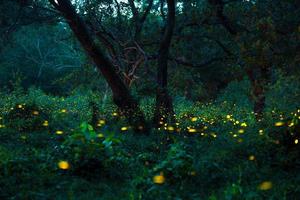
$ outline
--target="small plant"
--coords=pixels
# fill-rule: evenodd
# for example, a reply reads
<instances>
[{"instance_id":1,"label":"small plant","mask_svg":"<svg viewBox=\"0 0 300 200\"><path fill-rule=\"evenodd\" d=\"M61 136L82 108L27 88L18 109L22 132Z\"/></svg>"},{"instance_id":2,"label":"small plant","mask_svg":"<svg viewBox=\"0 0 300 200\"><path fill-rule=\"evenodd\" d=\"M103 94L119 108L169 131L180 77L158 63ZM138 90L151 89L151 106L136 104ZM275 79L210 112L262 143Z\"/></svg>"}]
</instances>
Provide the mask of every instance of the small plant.
<instances>
[{"instance_id":1,"label":"small plant","mask_svg":"<svg viewBox=\"0 0 300 200\"><path fill-rule=\"evenodd\" d=\"M97 159L104 156L111 155L113 152L113 144L117 144L121 141L115 138L113 133L105 133L107 134L100 133L96 133L96 132L92 126L86 122L83 122L80 126L80 128L76 130L70 135L69 135L65 141L62 146L64 148L74 149L74 156L75 160L97 158Z\"/></svg>"},{"instance_id":2,"label":"small plant","mask_svg":"<svg viewBox=\"0 0 300 200\"><path fill-rule=\"evenodd\" d=\"M193 164L193 159L191 155L186 151L184 145L180 143L172 145L167 155L166 159L153 168L154 173L156 173L163 172L169 181L168 182L177 184L179 180L181 182L189 178L192 176L196 175L196 173Z\"/></svg>"},{"instance_id":3,"label":"small plant","mask_svg":"<svg viewBox=\"0 0 300 200\"><path fill-rule=\"evenodd\" d=\"M103 173L105 168L107 167L112 160L114 153L113 145L120 143L120 140L114 137L114 134L108 132L105 134L101 133L97 133L91 125L84 121L80 126L80 127L68 136L65 141L61 146L65 153L73 163L74 173L80 175L88 177L93 176L96 174Z\"/></svg>"}]
</instances>

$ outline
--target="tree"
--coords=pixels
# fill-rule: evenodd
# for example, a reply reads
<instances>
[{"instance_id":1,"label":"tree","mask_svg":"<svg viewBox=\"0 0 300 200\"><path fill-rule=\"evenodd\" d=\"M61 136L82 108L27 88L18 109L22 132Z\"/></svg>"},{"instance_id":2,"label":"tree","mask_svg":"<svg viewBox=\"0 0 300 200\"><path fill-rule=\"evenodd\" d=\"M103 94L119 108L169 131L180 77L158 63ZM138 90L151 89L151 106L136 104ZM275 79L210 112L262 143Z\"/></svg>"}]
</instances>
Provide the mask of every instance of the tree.
<instances>
[{"instance_id":1,"label":"tree","mask_svg":"<svg viewBox=\"0 0 300 200\"><path fill-rule=\"evenodd\" d=\"M234 43L238 46L238 53L234 55L239 65L242 65L251 84L252 88L251 97L254 104L253 110L258 120L262 117L265 106L265 96L268 86L271 82L272 73L276 67L284 66L287 64L286 60L293 60L297 59L297 52L299 52L299 43L295 45L290 45L294 42L291 41L297 30L297 24L294 20L299 19L299 3L295 1L271 1L267 0L243 2L235 1L213 0L209 0L210 5L213 7L214 16L218 19L218 24L222 25L224 28L233 38ZM231 19L227 16L225 10L227 9L231 9L238 13L238 19ZM288 13L293 13L294 19L289 18L285 15L288 9ZM289 50L290 54L289 56L285 51ZM238 9L233 5L238 4ZM288 26L288 30L284 29ZM268 8L269 12L266 12Z\"/></svg>"},{"instance_id":2,"label":"tree","mask_svg":"<svg viewBox=\"0 0 300 200\"><path fill-rule=\"evenodd\" d=\"M174 124L174 114L172 98L169 94L168 89L168 65L169 51L174 30L175 22L175 0L167 0L168 12L167 16L167 20L163 37L160 42L157 62L157 81L158 87L157 85L156 101L156 105L154 117L154 123L159 126L160 122L164 122L165 125L166 120L170 119Z\"/></svg>"},{"instance_id":3,"label":"tree","mask_svg":"<svg viewBox=\"0 0 300 200\"><path fill-rule=\"evenodd\" d=\"M103 52L90 33L87 26L80 16L76 12L75 8L74 8L69 0L49 0L50 2L64 17L72 30L84 49L96 64L97 68L102 74L108 83L112 91L113 95L113 100L120 110L121 114L127 117L129 124L133 126L136 131L148 131L144 115L139 106L137 102L133 97L130 92L128 88L117 72L111 61L108 58Z\"/></svg>"},{"instance_id":4,"label":"tree","mask_svg":"<svg viewBox=\"0 0 300 200\"><path fill-rule=\"evenodd\" d=\"M51 23L57 20L58 14L55 10L50 9L45 6L45 1L19 0L12 0L10 1L1 1L0 4L0 51L11 41L11 37L19 28L33 24L44 23Z\"/></svg>"}]
</instances>

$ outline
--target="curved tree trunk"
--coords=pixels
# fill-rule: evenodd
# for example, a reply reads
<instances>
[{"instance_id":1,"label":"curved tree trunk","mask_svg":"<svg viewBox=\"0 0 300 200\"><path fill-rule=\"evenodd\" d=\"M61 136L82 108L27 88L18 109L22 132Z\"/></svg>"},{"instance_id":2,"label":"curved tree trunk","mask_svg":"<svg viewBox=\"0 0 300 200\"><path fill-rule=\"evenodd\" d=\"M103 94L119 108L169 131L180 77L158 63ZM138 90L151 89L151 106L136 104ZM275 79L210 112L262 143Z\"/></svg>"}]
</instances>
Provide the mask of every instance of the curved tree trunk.
<instances>
[{"instance_id":1,"label":"curved tree trunk","mask_svg":"<svg viewBox=\"0 0 300 200\"><path fill-rule=\"evenodd\" d=\"M146 121L142 112L139 107L137 102L130 93L130 91L116 71L116 70L111 62L101 50L89 32L86 25L79 15L76 12L70 1L71 0L49 0L52 5L63 15L70 27L81 44L85 50L95 63L98 69L102 74L106 80L112 91L114 103L118 106L123 115L127 118L130 124L134 127L136 131L147 131Z\"/></svg>"}]
</instances>

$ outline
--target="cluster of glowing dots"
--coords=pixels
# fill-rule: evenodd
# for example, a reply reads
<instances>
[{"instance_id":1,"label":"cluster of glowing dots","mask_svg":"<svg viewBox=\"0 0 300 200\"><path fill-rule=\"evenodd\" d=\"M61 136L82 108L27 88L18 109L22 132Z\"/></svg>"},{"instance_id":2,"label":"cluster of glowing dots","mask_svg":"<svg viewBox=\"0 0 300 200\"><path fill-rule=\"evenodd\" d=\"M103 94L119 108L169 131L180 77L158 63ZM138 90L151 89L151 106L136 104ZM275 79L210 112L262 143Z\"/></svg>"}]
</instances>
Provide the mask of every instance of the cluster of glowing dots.
<instances>
[{"instance_id":1,"label":"cluster of glowing dots","mask_svg":"<svg viewBox=\"0 0 300 200\"><path fill-rule=\"evenodd\" d=\"M45 120L42 125L45 127L49 126L49 122L46 120Z\"/></svg>"},{"instance_id":2,"label":"cluster of glowing dots","mask_svg":"<svg viewBox=\"0 0 300 200\"><path fill-rule=\"evenodd\" d=\"M105 125L106 121L103 119L99 119L101 120L98 120L97 126L100 127L104 125Z\"/></svg>"},{"instance_id":3,"label":"cluster of glowing dots","mask_svg":"<svg viewBox=\"0 0 300 200\"><path fill-rule=\"evenodd\" d=\"M226 115L226 119L228 122L232 122L234 126L235 125L239 125L240 124L241 127L247 127L248 125L244 122L240 123L241 122L233 118L233 115L228 115L230 114ZM226 122L225 120L224 122Z\"/></svg>"}]
</instances>

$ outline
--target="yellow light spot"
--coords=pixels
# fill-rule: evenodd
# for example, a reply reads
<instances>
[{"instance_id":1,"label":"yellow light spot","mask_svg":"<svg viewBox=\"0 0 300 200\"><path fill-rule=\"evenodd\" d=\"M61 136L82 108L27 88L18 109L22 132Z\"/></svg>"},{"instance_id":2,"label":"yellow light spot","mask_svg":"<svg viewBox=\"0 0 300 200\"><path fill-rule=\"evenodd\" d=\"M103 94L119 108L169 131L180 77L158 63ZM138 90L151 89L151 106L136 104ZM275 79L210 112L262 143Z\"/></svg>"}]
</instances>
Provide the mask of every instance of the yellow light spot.
<instances>
[{"instance_id":1,"label":"yellow light spot","mask_svg":"<svg viewBox=\"0 0 300 200\"><path fill-rule=\"evenodd\" d=\"M242 128L243 127L247 127L247 125L244 121L243 123L241 123Z\"/></svg>"},{"instance_id":2,"label":"yellow light spot","mask_svg":"<svg viewBox=\"0 0 300 200\"><path fill-rule=\"evenodd\" d=\"M99 120L98 123L102 125L106 124L105 123L105 120Z\"/></svg>"},{"instance_id":3,"label":"yellow light spot","mask_svg":"<svg viewBox=\"0 0 300 200\"><path fill-rule=\"evenodd\" d=\"M173 126L169 126L168 125L167 130L172 131L176 130L175 129Z\"/></svg>"},{"instance_id":4,"label":"yellow light spot","mask_svg":"<svg viewBox=\"0 0 300 200\"><path fill-rule=\"evenodd\" d=\"M294 143L297 144L298 144L299 140L297 139L295 139Z\"/></svg>"},{"instance_id":5,"label":"yellow light spot","mask_svg":"<svg viewBox=\"0 0 300 200\"><path fill-rule=\"evenodd\" d=\"M198 118L196 117L194 117L190 119L192 120L190 121L194 122L198 120Z\"/></svg>"},{"instance_id":6,"label":"yellow light spot","mask_svg":"<svg viewBox=\"0 0 300 200\"><path fill-rule=\"evenodd\" d=\"M232 117L230 115L226 115L226 118L229 119Z\"/></svg>"},{"instance_id":7,"label":"yellow light spot","mask_svg":"<svg viewBox=\"0 0 300 200\"><path fill-rule=\"evenodd\" d=\"M111 114L114 116L118 116L118 114L119 113L115 112Z\"/></svg>"},{"instance_id":8,"label":"yellow light spot","mask_svg":"<svg viewBox=\"0 0 300 200\"><path fill-rule=\"evenodd\" d=\"M254 161L255 160L255 156L254 155L250 155L248 159L251 161Z\"/></svg>"},{"instance_id":9,"label":"yellow light spot","mask_svg":"<svg viewBox=\"0 0 300 200\"><path fill-rule=\"evenodd\" d=\"M100 132L97 136L97 137L102 138L105 136L101 133Z\"/></svg>"},{"instance_id":10,"label":"yellow light spot","mask_svg":"<svg viewBox=\"0 0 300 200\"><path fill-rule=\"evenodd\" d=\"M18 105L18 108L22 108L23 107L20 103L20 105Z\"/></svg>"},{"instance_id":11,"label":"yellow light spot","mask_svg":"<svg viewBox=\"0 0 300 200\"><path fill-rule=\"evenodd\" d=\"M261 190L267 190L271 189L273 185L272 182L268 181L266 181L262 182L260 185L259 183L258 189Z\"/></svg>"},{"instance_id":12,"label":"yellow light spot","mask_svg":"<svg viewBox=\"0 0 300 200\"><path fill-rule=\"evenodd\" d=\"M58 167L61 169L66 170L70 168L70 166L68 162L69 161L59 161L58 163Z\"/></svg>"},{"instance_id":13,"label":"yellow light spot","mask_svg":"<svg viewBox=\"0 0 300 200\"><path fill-rule=\"evenodd\" d=\"M157 175L153 177L153 182L157 184L163 184L165 182L165 178L162 172L161 171L160 175Z\"/></svg>"},{"instance_id":14,"label":"yellow light spot","mask_svg":"<svg viewBox=\"0 0 300 200\"><path fill-rule=\"evenodd\" d=\"M264 132L261 128L259 131L259 135L263 135L263 131Z\"/></svg>"},{"instance_id":15,"label":"yellow light spot","mask_svg":"<svg viewBox=\"0 0 300 200\"><path fill-rule=\"evenodd\" d=\"M244 129L240 129L239 131L238 129L238 133L242 134L243 133L246 131Z\"/></svg>"},{"instance_id":16,"label":"yellow light spot","mask_svg":"<svg viewBox=\"0 0 300 200\"><path fill-rule=\"evenodd\" d=\"M58 130L57 129L56 134L60 135L64 133L62 132L64 131Z\"/></svg>"},{"instance_id":17,"label":"yellow light spot","mask_svg":"<svg viewBox=\"0 0 300 200\"><path fill-rule=\"evenodd\" d=\"M44 121L42 125L46 127L47 126L49 125L48 122L49 121Z\"/></svg>"},{"instance_id":18,"label":"yellow light spot","mask_svg":"<svg viewBox=\"0 0 300 200\"><path fill-rule=\"evenodd\" d=\"M66 109L63 109L59 112L64 113L68 112L67 111Z\"/></svg>"},{"instance_id":19,"label":"yellow light spot","mask_svg":"<svg viewBox=\"0 0 300 200\"><path fill-rule=\"evenodd\" d=\"M292 122L287 126L291 127L294 126L294 123Z\"/></svg>"},{"instance_id":20,"label":"yellow light spot","mask_svg":"<svg viewBox=\"0 0 300 200\"><path fill-rule=\"evenodd\" d=\"M190 133L194 133L198 131L197 130L193 128L192 128L188 129L189 134Z\"/></svg>"},{"instance_id":21,"label":"yellow light spot","mask_svg":"<svg viewBox=\"0 0 300 200\"><path fill-rule=\"evenodd\" d=\"M36 111L31 112L34 114L32 115L39 115L39 113L40 112Z\"/></svg>"},{"instance_id":22,"label":"yellow light spot","mask_svg":"<svg viewBox=\"0 0 300 200\"><path fill-rule=\"evenodd\" d=\"M233 137L237 137L237 134L234 134Z\"/></svg>"},{"instance_id":23,"label":"yellow light spot","mask_svg":"<svg viewBox=\"0 0 300 200\"><path fill-rule=\"evenodd\" d=\"M121 127L121 131L127 131L128 129L128 127Z\"/></svg>"},{"instance_id":24,"label":"yellow light spot","mask_svg":"<svg viewBox=\"0 0 300 200\"><path fill-rule=\"evenodd\" d=\"M277 127L283 126L284 124L284 122L276 122L275 125Z\"/></svg>"},{"instance_id":25,"label":"yellow light spot","mask_svg":"<svg viewBox=\"0 0 300 200\"><path fill-rule=\"evenodd\" d=\"M211 136L215 138L218 136L214 133L211 133Z\"/></svg>"}]
</instances>

